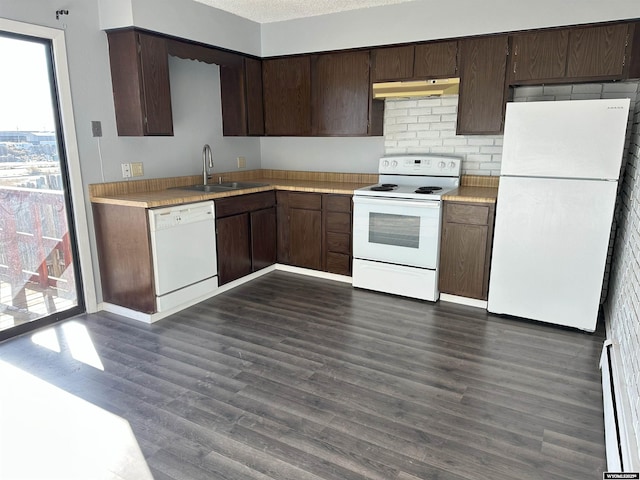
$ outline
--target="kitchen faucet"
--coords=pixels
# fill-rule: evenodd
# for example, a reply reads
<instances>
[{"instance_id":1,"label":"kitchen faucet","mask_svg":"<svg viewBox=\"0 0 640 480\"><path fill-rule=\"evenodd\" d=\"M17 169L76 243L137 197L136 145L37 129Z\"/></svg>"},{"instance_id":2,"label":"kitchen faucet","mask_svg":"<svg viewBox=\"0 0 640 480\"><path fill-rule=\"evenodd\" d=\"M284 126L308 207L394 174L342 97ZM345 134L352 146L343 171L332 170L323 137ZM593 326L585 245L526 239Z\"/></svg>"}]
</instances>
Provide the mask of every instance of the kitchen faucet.
<instances>
[{"instance_id":1,"label":"kitchen faucet","mask_svg":"<svg viewBox=\"0 0 640 480\"><path fill-rule=\"evenodd\" d=\"M213 168L213 164L211 147L206 143L203 148L202 157L203 155L203 184L207 186L208 180L208 173L207 168Z\"/></svg>"}]
</instances>

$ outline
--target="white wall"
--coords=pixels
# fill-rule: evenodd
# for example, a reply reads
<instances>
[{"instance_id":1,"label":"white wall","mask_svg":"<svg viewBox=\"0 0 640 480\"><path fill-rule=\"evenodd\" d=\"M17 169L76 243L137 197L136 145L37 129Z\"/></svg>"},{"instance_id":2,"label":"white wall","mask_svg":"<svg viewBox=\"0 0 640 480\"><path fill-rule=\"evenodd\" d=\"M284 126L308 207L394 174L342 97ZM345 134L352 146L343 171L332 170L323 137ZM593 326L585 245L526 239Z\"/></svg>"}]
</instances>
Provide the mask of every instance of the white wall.
<instances>
[{"instance_id":1,"label":"white wall","mask_svg":"<svg viewBox=\"0 0 640 480\"><path fill-rule=\"evenodd\" d=\"M555 26L624 19L640 17L640 3L636 0L585 0L575 1L539 0L535 2L507 0L493 0L489 2L480 2L476 0L462 0L450 1L417 0L410 2L388 6L375 7L359 10L266 24L262 24L262 55L268 56L427 40Z\"/></svg>"},{"instance_id":2,"label":"white wall","mask_svg":"<svg viewBox=\"0 0 640 480\"><path fill-rule=\"evenodd\" d=\"M100 28L105 30L135 25L142 28L212 45L259 56L261 52L261 33L260 24L191 0L89 0L98 2L100 13Z\"/></svg>"}]
</instances>

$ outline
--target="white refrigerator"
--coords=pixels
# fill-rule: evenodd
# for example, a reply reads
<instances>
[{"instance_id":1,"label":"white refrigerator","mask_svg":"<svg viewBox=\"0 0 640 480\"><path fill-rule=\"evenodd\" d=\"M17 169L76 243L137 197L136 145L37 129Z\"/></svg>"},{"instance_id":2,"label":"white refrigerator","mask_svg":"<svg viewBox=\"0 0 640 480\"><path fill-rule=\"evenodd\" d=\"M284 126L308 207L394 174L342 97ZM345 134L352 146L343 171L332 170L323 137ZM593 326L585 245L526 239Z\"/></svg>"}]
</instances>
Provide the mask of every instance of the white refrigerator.
<instances>
[{"instance_id":1,"label":"white refrigerator","mask_svg":"<svg viewBox=\"0 0 640 480\"><path fill-rule=\"evenodd\" d=\"M501 174L496 207L496 214L488 299L488 311L571 327L592 332L596 325L625 140L630 100L626 99L512 103L507 104Z\"/></svg>"}]
</instances>

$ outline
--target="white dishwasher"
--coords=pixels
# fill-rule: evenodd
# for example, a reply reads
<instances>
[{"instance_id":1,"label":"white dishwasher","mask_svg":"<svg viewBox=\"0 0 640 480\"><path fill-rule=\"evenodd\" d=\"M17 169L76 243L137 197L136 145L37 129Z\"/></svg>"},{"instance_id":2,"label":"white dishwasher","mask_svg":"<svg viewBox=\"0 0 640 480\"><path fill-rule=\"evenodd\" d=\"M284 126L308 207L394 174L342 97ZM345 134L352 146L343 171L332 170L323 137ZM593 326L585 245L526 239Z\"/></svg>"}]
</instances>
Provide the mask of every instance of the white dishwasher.
<instances>
[{"instance_id":1,"label":"white dishwasher","mask_svg":"<svg viewBox=\"0 0 640 480\"><path fill-rule=\"evenodd\" d=\"M156 301L156 308L158 312L166 311L207 297L218 288L217 270L215 220L214 201L209 201L149 210L149 223L153 261Z\"/></svg>"}]
</instances>

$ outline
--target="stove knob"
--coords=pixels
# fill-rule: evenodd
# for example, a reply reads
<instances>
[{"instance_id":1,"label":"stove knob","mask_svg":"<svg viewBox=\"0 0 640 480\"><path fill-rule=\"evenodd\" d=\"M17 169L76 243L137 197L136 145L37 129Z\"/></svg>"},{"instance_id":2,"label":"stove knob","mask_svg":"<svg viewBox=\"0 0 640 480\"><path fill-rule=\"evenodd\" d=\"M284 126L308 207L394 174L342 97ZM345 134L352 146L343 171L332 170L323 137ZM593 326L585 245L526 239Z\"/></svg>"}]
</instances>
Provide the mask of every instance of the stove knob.
<instances>
[{"instance_id":1,"label":"stove knob","mask_svg":"<svg viewBox=\"0 0 640 480\"><path fill-rule=\"evenodd\" d=\"M395 160L394 159L391 163L391 166L395 168L396 167L398 166L398 162Z\"/></svg>"},{"instance_id":2,"label":"stove knob","mask_svg":"<svg viewBox=\"0 0 640 480\"><path fill-rule=\"evenodd\" d=\"M388 160L384 160L382 163L383 168L384 167L388 167L389 166L389 162Z\"/></svg>"},{"instance_id":3,"label":"stove knob","mask_svg":"<svg viewBox=\"0 0 640 480\"><path fill-rule=\"evenodd\" d=\"M452 161L451 163L450 161L449 168L451 169L455 169L456 167L456 163Z\"/></svg>"},{"instance_id":4,"label":"stove knob","mask_svg":"<svg viewBox=\"0 0 640 480\"><path fill-rule=\"evenodd\" d=\"M438 167L442 169L443 167L444 169L446 165L445 162L441 161L440 163L439 161Z\"/></svg>"}]
</instances>

